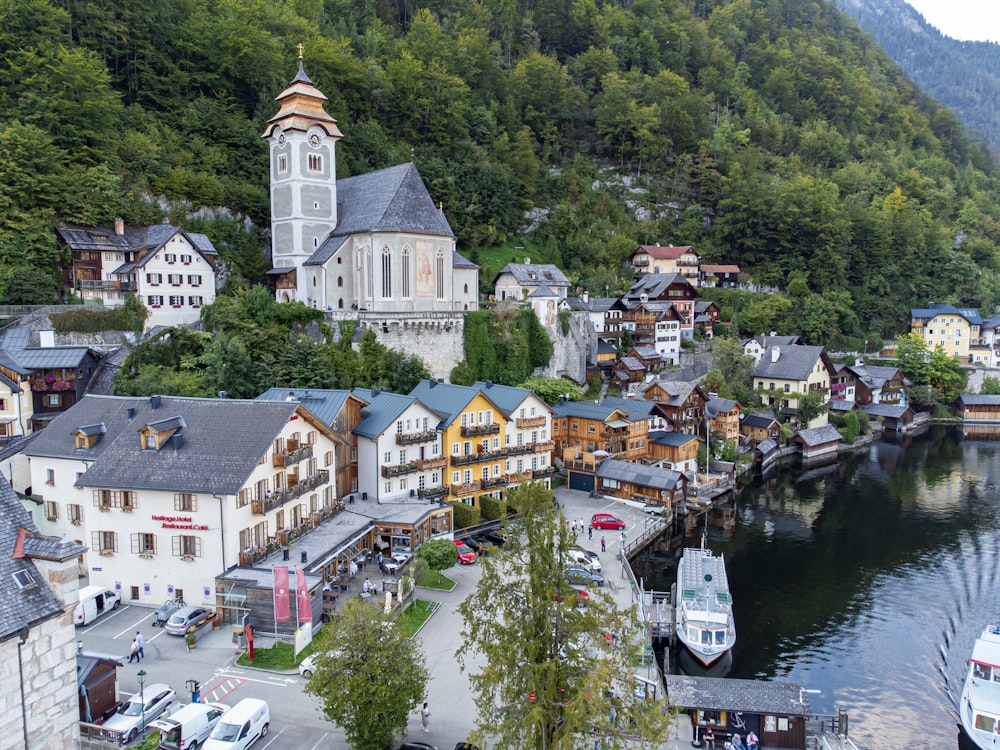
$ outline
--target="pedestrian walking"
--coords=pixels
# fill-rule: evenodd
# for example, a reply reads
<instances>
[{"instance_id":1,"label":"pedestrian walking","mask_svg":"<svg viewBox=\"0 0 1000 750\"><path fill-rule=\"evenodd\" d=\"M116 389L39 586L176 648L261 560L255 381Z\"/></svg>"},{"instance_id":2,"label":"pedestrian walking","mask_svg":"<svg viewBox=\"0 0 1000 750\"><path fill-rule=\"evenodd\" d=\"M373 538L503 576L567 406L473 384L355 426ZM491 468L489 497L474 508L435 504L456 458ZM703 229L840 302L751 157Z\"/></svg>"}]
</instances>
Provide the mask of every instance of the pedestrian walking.
<instances>
[{"instance_id":1,"label":"pedestrian walking","mask_svg":"<svg viewBox=\"0 0 1000 750\"><path fill-rule=\"evenodd\" d=\"M380 570L380 574L385 575L384 562L384 554L380 551L377 555L376 559L379 570Z\"/></svg>"},{"instance_id":2,"label":"pedestrian walking","mask_svg":"<svg viewBox=\"0 0 1000 750\"><path fill-rule=\"evenodd\" d=\"M144 640L143 636L140 631L137 631L135 639L138 648L138 652L139 660L144 659Z\"/></svg>"},{"instance_id":3,"label":"pedestrian walking","mask_svg":"<svg viewBox=\"0 0 1000 750\"><path fill-rule=\"evenodd\" d=\"M593 536L593 529L592 527L588 527L588 540L592 540Z\"/></svg>"},{"instance_id":4,"label":"pedestrian walking","mask_svg":"<svg viewBox=\"0 0 1000 750\"><path fill-rule=\"evenodd\" d=\"M424 702L420 712L421 716L421 725L424 732L429 732L429 720L431 713L429 709L428 702Z\"/></svg>"},{"instance_id":5,"label":"pedestrian walking","mask_svg":"<svg viewBox=\"0 0 1000 750\"><path fill-rule=\"evenodd\" d=\"M138 646L137 641L133 639L130 649L129 663L132 664L133 660L138 662L139 660Z\"/></svg>"},{"instance_id":6,"label":"pedestrian walking","mask_svg":"<svg viewBox=\"0 0 1000 750\"><path fill-rule=\"evenodd\" d=\"M601 551L604 552L606 551L606 545L605 538L602 534L600 541L601 547Z\"/></svg>"}]
</instances>

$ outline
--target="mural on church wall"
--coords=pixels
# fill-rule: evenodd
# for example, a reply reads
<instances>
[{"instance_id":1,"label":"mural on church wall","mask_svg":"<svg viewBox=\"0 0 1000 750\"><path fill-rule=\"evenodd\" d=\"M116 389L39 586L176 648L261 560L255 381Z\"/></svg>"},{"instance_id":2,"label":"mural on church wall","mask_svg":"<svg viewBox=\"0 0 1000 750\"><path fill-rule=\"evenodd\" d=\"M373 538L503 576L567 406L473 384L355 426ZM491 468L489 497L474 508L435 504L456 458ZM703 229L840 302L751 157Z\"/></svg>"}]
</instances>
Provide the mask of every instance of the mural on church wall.
<instances>
[{"instance_id":1,"label":"mural on church wall","mask_svg":"<svg viewBox=\"0 0 1000 750\"><path fill-rule=\"evenodd\" d=\"M433 273L433 243L425 240L419 240L415 242L416 252L416 292L418 297L433 297L435 292Z\"/></svg>"}]
</instances>

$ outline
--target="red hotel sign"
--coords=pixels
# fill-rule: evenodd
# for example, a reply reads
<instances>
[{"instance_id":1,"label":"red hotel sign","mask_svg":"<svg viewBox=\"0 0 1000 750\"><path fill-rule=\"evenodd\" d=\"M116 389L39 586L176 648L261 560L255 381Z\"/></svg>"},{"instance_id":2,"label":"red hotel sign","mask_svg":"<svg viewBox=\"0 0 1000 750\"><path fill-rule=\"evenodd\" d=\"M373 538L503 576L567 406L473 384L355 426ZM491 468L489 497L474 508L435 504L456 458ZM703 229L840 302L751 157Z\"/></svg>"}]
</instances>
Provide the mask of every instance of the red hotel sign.
<instances>
[{"instance_id":1,"label":"red hotel sign","mask_svg":"<svg viewBox=\"0 0 1000 750\"><path fill-rule=\"evenodd\" d=\"M154 515L150 517L155 521L161 521L162 528L169 529L196 530L208 530L209 526L202 524L194 524L191 517L182 517L158 515Z\"/></svg>"}]
</instances>

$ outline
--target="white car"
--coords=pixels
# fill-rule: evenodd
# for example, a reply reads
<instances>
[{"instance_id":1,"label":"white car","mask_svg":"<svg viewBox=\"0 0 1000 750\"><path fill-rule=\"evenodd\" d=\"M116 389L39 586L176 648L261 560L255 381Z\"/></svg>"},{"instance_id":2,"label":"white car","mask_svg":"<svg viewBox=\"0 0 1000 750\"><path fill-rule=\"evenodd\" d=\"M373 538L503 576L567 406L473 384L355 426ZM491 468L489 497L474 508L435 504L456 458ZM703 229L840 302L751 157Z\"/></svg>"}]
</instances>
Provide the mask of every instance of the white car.
<instances>
[{"instance_id":1,"label":"white car","mask_svg":"<svg viewBox=\"0 0 1000 750\"><path fill-rule=\"evenodd\" d=\"M583 567L595 573L602 573L602 568L601 563L597 557L590 554L583 550L572 548L567 551L567 559L577 566Z\"/></svg>"},{"instance_id":2,"label":"white car","mask_svg":"<svg viewBox=\"0 0 1000 750\"><path fill-rule=\"evenodd\" d=\"M139 734L144 720L147 727L164 713L175 697L175 692L167 684L155 683L150 685L146 685L143 690L132 695L128 701L122 704L111 718L104 722L103 727L121 732L126 743L133 741Z\"/></svg>"},{"instance_id":3,"label":"white car","mask_svg":"<svg viewBox=\"0 0 1000 750\"><path fill-rule=\"evenodd\" d=\"M317 655L315 653L308 656L300 662L298 669L300 675L308 679L311 678L315 668L315 659Z\"/></svg>"}]
</instances>

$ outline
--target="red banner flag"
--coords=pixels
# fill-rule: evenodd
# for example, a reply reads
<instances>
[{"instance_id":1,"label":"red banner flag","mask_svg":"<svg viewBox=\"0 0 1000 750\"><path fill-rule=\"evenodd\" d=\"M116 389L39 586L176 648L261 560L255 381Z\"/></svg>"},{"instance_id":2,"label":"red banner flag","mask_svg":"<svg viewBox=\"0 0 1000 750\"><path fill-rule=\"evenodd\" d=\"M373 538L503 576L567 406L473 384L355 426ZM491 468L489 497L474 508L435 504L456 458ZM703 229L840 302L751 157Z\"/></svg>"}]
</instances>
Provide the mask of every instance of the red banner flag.
<instances>
[{"instance_id":1,"label":"red banner flag","mask_svg":"<svg viewBox=\"0 0 1000 750\"><path fill-rule=\"evenodd\" d=\"M290 617L289 580L289 570L287 566L276 566L274 569L274 602L275 618L276 622L281 622L288 621Z\"/></svg>"},{"instance_id":2,"label":"red banner flag","mask_svg":"<svg viewBox=\"0 0 1000 750\"><path fill-rule=\"evenodd\" d=\"M297 599L297 614L299 623L312 622L312 608L304 571L300 569L296 569Z\"/></svg>"}]
</instances>

